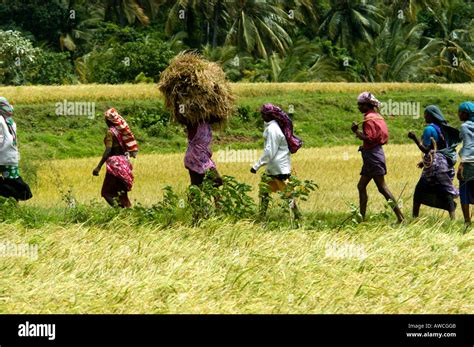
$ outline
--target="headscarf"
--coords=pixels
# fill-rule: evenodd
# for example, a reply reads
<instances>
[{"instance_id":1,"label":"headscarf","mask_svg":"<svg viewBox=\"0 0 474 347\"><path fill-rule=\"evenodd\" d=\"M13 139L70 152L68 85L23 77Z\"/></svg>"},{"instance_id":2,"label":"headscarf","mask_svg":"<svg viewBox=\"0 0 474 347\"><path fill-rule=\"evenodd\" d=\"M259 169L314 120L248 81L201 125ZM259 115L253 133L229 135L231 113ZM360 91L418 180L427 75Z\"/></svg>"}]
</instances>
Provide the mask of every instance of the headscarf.
<instances>
[{"instance_id":1,"label":"headscarf","mask_svg":"<svg viewBox=\"0 0 474 347\"><path fill-rule=\"evenodd\" d=\"M439 126L447 125L448 124L442 113L442 111L435 105L430 105L426 107L424 112L428 114L433 118L433 122Z\"/></svg>"},{"instance_id":2,"label":"headscarf","mask_svg":"<svg viewBox=\"0 0 474 347\"><path fill-rule=\"evenodd\" d=\"M13 107L8 101L5 97L0 97L0 114L5 117L11 117L13 113Z\"/></svg>"},{"instance_id":3,"label":"headscarf","mask_svg":"<svg viewBox=\"0 0 474 347\"><path fill-rule=\"evenodd\" d=\"M127 151L130 152L134 152L138 151L138 145L133 134L124 118L113 108L111 108L105 112L105 116L106 120L107 120L113 124L113 126L118 132L121 135L123 143L124 143Z\"/></svg>"},{"instance_id":4,"label":"headscarf","mask_svg":"<svg viewBox=\"0 0 474 347\"><path fill-rule=\"evenodd\" d=\"M453 166L457 160L456 146L461 142L459 130L449 126L441 110L435 105L430 105L425 108L425 112L431 116L436 127L437 133L440 129L440 134L444 139L446 143L446 147L438 150L438 152L442 153L448 160Z\"/></svg>"},{"instance_id":5,"label":"headscarf","mask_svg":"<svg viewBox=\"0 0 474 347\"><path fill-rule=\"evenodd\" d=\"M474 121L474 103L472 102L464 102L459 105L459 111L467 113L470 121Z\"/></svg>"},{"instance_id":6,"label":"headscarf","mask_svg":"<svg viewBox=\"0 0 474 347\"><path fill-rule=\"evenodd\" d=\"M12 135L13 139L13 143L16 147L17 141L17 139L15 123L12 117L14 109L13 107L8 101L5 97L0 97L0 115L4 118L8 128L9 132Z\"/></svg>"},{"instance_id":7,"label":"headscarf","mask_svg":"<svg viewBox=\"0 0 474 347\"><path fill-rule=\"evenodd\" d=\"M303 144L302 140L297 137L293 135L293 124L290 118L281 108L270 103L267 103L262 106L260 110L262 114L270 115L275 119L283 133L287 141L289 149L292 154L296 153L302 146Z\"/></svg>"},{"instance_id":8,"label":"headscarf","mask_svg":"<svg viewBox=\"0 0 474 347\"><path fill-rule=\"evenodd\" d=\"M372 93L368 92L364 92L359 95L357 100L359 104L360 103L366 103L370 104L375 107L380 108L381 104L375 97Z\"/></svg>"}]
</instances>

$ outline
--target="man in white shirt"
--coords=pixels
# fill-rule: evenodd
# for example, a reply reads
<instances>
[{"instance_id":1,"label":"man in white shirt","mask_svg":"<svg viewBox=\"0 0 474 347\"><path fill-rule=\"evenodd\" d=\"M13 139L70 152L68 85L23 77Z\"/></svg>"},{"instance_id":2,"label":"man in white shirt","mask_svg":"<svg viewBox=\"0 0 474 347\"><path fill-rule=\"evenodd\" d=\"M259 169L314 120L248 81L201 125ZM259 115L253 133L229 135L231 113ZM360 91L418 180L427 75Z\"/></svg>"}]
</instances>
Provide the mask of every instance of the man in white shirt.
<instances>
[{"instance_id":1,"label":"man in white shirt","mask_svg":"<svg viewBox=\"0 0 474 347\"><path fill-rule=\"evenodd\" d=\"M272 106L272 112L264 112L266 104L262 109L262 118L265 123L265 127L263 135L265 140L263 156L254 164L250 171L255 174L262 166L266 166L266 174L270 179L267 184L271 192L284 191L291 175L291 156L287 139L275 117L275 111L283 113L278 107ZM267 192L260 192L261 205L260 208L260 214L265 215L268 207L269 197ZM301 215L294 200L290 200L290 208L294 211L295 218L299 218Z\"/></svg>"}]
</instances>

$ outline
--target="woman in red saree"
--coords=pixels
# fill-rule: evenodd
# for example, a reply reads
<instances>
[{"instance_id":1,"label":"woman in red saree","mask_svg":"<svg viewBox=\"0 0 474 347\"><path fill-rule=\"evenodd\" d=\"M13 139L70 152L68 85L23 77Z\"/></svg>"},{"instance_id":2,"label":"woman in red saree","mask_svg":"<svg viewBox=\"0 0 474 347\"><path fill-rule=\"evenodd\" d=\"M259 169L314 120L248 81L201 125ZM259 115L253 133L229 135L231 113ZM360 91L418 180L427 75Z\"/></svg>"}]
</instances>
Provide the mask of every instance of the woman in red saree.
<instances>
[{"instance_id":1,"label":"woman in red saree","mask_svg":"<svg viewBox=\"0 0 474 347\"><path fill-rule=\"evenodd\" d=\"M138 151L138 146L134 136L124 118L120 116L116 110L112 108L105 112L105 119L108 129L104 142L106 148L100 162L93 172L93 176L98 176L103 165L105 162L107 172L103 183L101 195L111 206L118 206L122 208L127 208L131 207L131 203L128 197L128 192L132 189L134 177L132 172L133 168L129 160L130 156L135 157Z\"/></svg>"}]
</instances>

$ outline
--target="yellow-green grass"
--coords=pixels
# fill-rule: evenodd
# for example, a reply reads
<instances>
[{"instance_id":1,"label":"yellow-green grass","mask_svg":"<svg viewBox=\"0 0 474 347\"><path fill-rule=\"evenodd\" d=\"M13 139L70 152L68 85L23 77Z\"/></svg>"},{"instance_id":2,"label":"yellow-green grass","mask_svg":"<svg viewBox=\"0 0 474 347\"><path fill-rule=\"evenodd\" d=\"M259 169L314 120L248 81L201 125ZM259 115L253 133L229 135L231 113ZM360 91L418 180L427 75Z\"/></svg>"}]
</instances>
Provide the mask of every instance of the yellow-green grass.
<instances>
[{"instance_id":1,"label":"yellow-green grass","mask_svg":"<svg viewBox=\"0 0 474 347\"><path fill-rule=\"evenodd\" d=\"M0 224L0 239L14 243L33 243L39 246L38 260L16 257L0 258L0 312L7 313L442 313L474 313L473 251L474 235L460 233L461 223L453 224L446 221L446 215L426 208L422 214L431 216L399 226L385 220L373 220L357 226L350 222L341 228L324 228L316 230L305 224L299 229L267 229L265 225L242 221L235 224L222 219L205 220L197 229L177 223L170 228L133 224L128 220L118 220L99 227L76 224L43 226L37 229L28 229L21 224ZM302 207L307 212L349 212L348 202L357 202L356 188L361 162L355 146L300 150L294 157L294 165L300 178L315 180L321 187ZM90 175L99 158L53 161L41 167L34 198L26 204L41 207L64 206L59 191L71 186L75 197L82 202L98 198L103 177L97 178ZM190 181L182 164L183 154L167 155L144 155L135 160L136 184L131 195L134 201L149 205L161 199L161 188L170 184L180 193ZM415 165L421 157L413 145L387 145L386 150L389 173L386 180L397 197L406 185L404 211L409 214L409 200L420 173ZM230 174L257 187L258 177L249 173L249 164L217 163L221 174ZM372 185L369 192L371 200L370 208L374 213L383 211L383 200Z\"/></svg>"},{"instance_id":2,"label":"yellow-green grass","mask_svg":"<svg viewBox=\"0 0 474 347\"><path fill-rule=\"evenodd\" d=\"M435 224L423 220L401 227L371 223L354 228L315 230L305 229L268 231L263 226L244 222L234 224L221 220L207 220L198 229L178 225L165 229L147 226L130 225L123 220L102 228L77 225L65 226L53 225L30 231L21 226L0 224L0 236L18 244L33 239L39 244L38 260L2 257L0 283L0 312L9 313L346 313L474 313L474 303L472 275L474 236L451 231L441 222ZM335 248L343 252L338 254L330 251Z\"/></svg>"},{"instance_id":3,"label":"yellow-green grass","mask_svg":"<svg viewBox=\"0 0 474 347\"><path fill-rule=\"evenodd\" d=\"M15 104L30 104L52 102L57 102L65 99L69 101L79 100L84 101L103 101L112 100L116 101L129 99L144 100L162 98L156 84L133 84L105 85L87 84L85 85L53 86L16 86L0 87L0 95L6 97ZM357 93L368 90L376 94L397 91L424 91L442 89L448 89L457 91L474 98L474 84L444 84L414 83L232 83L232 88L238 97L256 96L290 91L295 92L327 92L336 93L340 92L351 93Z\"/></svg>"},{"instance_id":4,"label":"yellow-green grass","mask_svg":"<svg viewBox=\"0 0 474 347\"><path fill-rule=\"evenodd\" d=\"M293 156L293 167L299 179L310 179L316 182L320 187L310 198L308 202L303 202L302 207L306 210L324 212L349 212L349 204L358 202L357 184L361 166L361 158L356 146L338 146L327 148L315 148L303 149ZM99 178L91 175L100 158L96 158L73 159L43 162L39 168L38 177L38 185L34 191L35 197L28 204L52 208L61 202L62 194L71 189L73 195L79 202L86 203L94 199L100 199L100 191L105 171L105 166ZM163 187L170 184L175 191L183 193L189 183L189 175L183 164L184 153L179 154L151 155L140 155L134 162L135 185L130 195L133 201L145 205L152 205L161 199ZM386 145L385 149L387 158L388 174L386 180L397 199L401 194L407 209L410 207L412 193L421 172L416 166L421 159L419 150L413 145ZM221 163L217 161L218 170L223 175L230 175L253 186L255 198L260 175L252 175L249 170L252 163ZM369 206L379 211L384 208L384 200L377 191L373 183L369 188L370 199ZM442 216L442 211L436 213ZM216 152L214 158L219 157Z\"/></svg>"}]
</instances>

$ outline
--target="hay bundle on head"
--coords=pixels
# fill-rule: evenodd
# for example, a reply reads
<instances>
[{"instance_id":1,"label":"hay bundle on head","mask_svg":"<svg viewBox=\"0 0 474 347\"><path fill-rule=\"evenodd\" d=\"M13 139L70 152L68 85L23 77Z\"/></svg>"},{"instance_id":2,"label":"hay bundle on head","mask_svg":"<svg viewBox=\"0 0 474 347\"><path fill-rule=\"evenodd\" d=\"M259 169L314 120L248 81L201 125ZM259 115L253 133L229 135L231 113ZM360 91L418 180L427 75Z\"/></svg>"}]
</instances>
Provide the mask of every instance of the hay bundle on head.
<instances>
[{"instance_id":1,"label":"hay bundle on head","mask_svg":"<svg viewBox=\"0 0 474 347\"><path fill-rule=\"evenodd\" d=\"M217 64L206 60L197 53L193 52L185 52L177 55L171 62L167 69L163 71L160 78L159 87L165 98L166 107L171 111L174 120L183 125L194 125L204 122L223 126L232 114L234 109L234 97L232 94L230 86L225 78L225 74L221 67Z\"/></svg>"}]
</instances>

